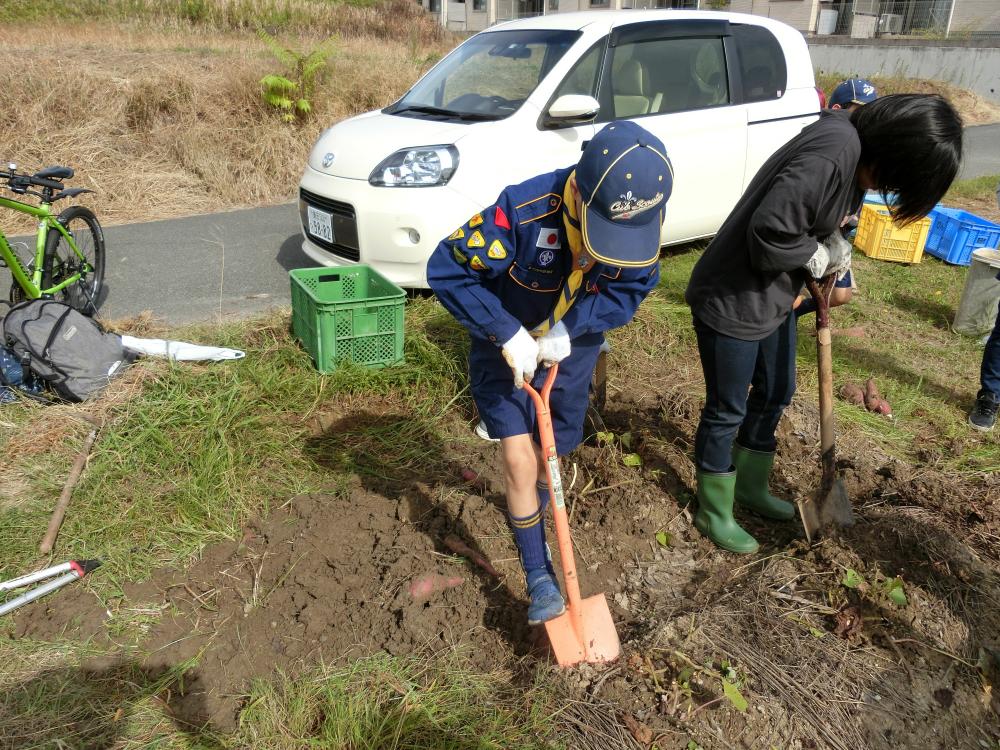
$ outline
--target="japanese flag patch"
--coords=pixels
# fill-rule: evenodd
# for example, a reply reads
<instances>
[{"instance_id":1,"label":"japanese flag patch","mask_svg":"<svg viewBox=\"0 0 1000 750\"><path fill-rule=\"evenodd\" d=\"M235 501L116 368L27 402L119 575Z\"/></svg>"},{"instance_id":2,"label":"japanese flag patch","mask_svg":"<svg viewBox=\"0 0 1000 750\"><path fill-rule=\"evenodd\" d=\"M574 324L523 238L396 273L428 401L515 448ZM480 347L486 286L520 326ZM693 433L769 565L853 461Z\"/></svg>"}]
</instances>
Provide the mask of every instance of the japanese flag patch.
<instances>
[{"instance_id":1,"label":"japanese flag patch","mask_svg":"<svg viewBox=\"0 0 1000 750\"><path fill-rule=\"evenodd\" d=\"M536 247L553 250L561 248L561 244L558 231L554 229L547 229L543 228L540 233L537 240Z\"/></svg>"}]
</instances>

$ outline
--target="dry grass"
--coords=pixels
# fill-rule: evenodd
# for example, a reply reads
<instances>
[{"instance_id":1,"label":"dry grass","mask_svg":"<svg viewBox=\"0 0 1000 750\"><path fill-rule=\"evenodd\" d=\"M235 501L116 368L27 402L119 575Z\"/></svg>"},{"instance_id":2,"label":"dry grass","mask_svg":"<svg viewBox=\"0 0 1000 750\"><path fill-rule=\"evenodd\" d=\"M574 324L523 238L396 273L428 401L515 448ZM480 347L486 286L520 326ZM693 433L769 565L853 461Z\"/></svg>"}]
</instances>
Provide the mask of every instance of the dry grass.
<instances>
[{"instance_id":1,"label":"dry grass","mask_svg":"<svg viewBox=\"0 0 1000 750\"><path fill-rule=\"evenodd\" d=\"M51 23L55 21L87 22L94 21L137 29L196 31L252 31L260 27L299 34L328 36L336 33L343 37L375 37L383 40L396 41L414 37L424 44L436 43L442 36L442 29L417 6L407 0L206 0L52 0L43 4L32 0L6 0L0 6L0 23Z\"/></svg>"},{"instance_id":2,"label":"dry grass","mask_svg":"<svg viewBox=\"0 0 1000 750\"><path fill-rule=\"evenodd\" d=\"M0 29L0 43L19 65L0 92L0 142L6 146L1 156L31 170L58 163L73 166L78 174L71 184L92 188L98 193L82 197L106 225L283 201L292 198L309 150L322 129L345 117L387 104L399 96L449 44L438 40L426 45L417 30L403 41L387 42L377 24L368 24L370 36L345 36L314 94L315 116L301 126L286 126L261 100L259 78L282 69L253 34L184 29L149 29L103 25L35 26ZM28 230L32 223L6 213L3 220L4 231ZM307 50L322 38L305 36L285 43Z\"/></svg>"}]
</instances>

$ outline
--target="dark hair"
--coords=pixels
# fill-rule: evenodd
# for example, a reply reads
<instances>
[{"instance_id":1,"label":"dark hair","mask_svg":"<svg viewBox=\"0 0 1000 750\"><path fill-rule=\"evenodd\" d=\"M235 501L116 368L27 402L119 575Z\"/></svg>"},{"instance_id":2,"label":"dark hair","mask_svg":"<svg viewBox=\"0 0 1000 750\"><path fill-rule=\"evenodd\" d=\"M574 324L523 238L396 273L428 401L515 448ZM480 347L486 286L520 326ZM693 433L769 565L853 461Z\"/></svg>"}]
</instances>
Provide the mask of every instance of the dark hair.
<instances>
[{"instance_id":1,"label":"dark hair","mask_svg":"<svg viewBox=\"0 0 1000 750\"><path fill-rule=\"evenodd\" d=\"M895 193L890 209L897 222L905 225L926 215L948 190L958 171L962 153L962 120L948 101L939 95L898 94L886 96L860 107L850 115L859 136L862 150L859 165L867 166L871 171L877 188L885 199L889 193Z\"/></svg>"}]
</instances>

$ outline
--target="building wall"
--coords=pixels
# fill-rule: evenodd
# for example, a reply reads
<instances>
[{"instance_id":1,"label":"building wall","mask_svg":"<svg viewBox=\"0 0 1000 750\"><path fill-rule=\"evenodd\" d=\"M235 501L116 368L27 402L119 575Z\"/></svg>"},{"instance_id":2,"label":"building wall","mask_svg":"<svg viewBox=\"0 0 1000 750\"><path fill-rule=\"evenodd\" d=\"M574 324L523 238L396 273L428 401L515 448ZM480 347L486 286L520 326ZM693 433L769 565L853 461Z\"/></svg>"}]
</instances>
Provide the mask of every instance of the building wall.
<instances>
[{"instance_id":1,"label":"building wall","mask_svg":"<svg viewBox=\"0 0 1000 750\"><path fill-rule=\"evenodd\" d=\"M973 29L984 29L991 30L1000 36L1000 4L995 0L954 0L954 4L951 23L951 32L958 33Z\"/></svg>"},{"instance_id":2,"label":"building wall","mask_svg":"<svg viewBox=\"0 0 1000 750\"><path fill-rule=\"evenodd\" d=\"M750 13L767 17L783 22L803 32L815 32L820 6L819 0L732 0L731 5L725 10L733 12Z\"/></svg>"},{"instance_id":3,"label":"building wall","mask_svg":"<svg viewBox=\"0 0 1000 750\"><path fill-rule=\"evenodd\" d=\"M586 10L613 9L617 9L622 7L622 0L608 0L607 5L591 5L590 0L546 0L546 12L572 12Z\"/></svg>"}]
</instances>

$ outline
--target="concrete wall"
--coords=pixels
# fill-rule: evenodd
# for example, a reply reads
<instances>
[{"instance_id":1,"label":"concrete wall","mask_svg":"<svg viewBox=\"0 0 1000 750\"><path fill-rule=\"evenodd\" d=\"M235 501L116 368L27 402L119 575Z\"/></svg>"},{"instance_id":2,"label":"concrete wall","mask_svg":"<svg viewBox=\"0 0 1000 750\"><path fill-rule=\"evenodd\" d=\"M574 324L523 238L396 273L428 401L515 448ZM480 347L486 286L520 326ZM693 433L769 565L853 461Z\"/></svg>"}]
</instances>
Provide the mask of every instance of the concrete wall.
<instances>
[{"instance_id":1,"label":"concrete wall","mask_svg":"<svg viewBox=\"0 0 1000 750\"><path fill-rule=\"evenodd\" d=\"M969 42L946 44L941 42L899 41L888 41L857 43L852 40L840 38L822 39L809 39L809 50L815 68L820 71L862 76L886 75L946 81L971 90L990 100L1000 102L1000 48L987 46L972 46Z\"/></svg>"}]
</instances>

